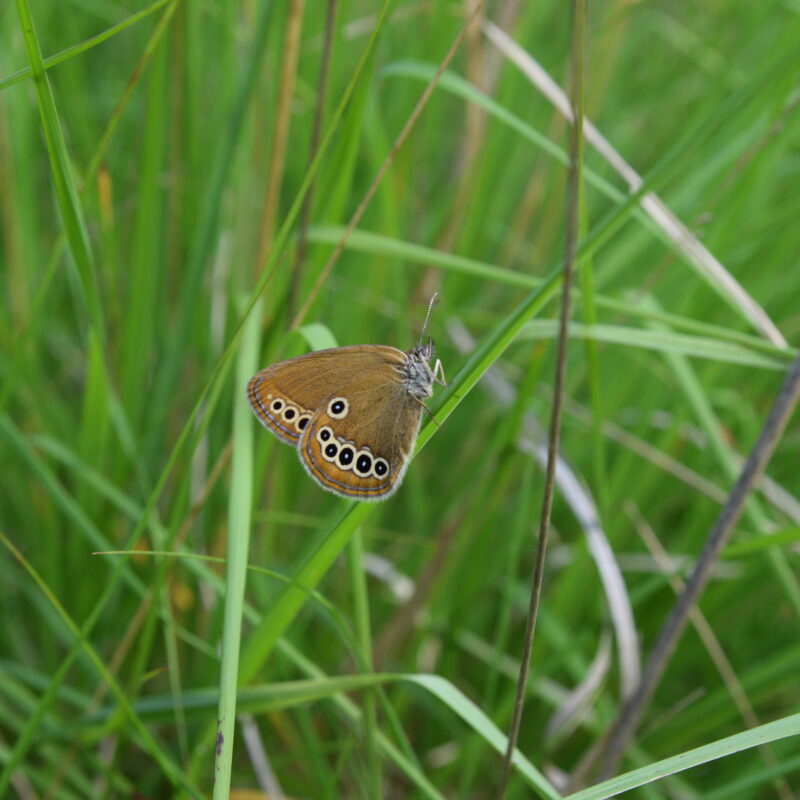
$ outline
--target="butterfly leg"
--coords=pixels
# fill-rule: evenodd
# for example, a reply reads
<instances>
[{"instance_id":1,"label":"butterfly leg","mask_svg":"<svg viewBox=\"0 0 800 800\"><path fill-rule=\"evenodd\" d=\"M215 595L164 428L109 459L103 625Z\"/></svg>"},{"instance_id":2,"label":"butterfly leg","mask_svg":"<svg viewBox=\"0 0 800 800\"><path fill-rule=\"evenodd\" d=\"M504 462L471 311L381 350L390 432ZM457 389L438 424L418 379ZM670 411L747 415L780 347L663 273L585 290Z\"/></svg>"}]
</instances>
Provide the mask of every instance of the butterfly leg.
<instances>
[{"instance_id":1,"label":"butterfly leg","mask_svg":"<svg viewBox=\"0 0 800 800\"><path fill-rule=\"evenodd\" d=\"M417 398L414 398L419 404L424 411L430 418L433 422L436 425L437 429L441 427L433 414L424 402L423 402Z\"/></svg>"},{"instance_id":2,"label":"butterfly leg","mask_svg":"<svg viewBox=\"0 0 800 800\"><path fill-rule=\"evenodd\" d=\"M437 359L434 366L433 372L434 380L438 382L441 385L446 386L448 385L446 381L443 366L441 361Z\"/></svg>"}]
</instances>

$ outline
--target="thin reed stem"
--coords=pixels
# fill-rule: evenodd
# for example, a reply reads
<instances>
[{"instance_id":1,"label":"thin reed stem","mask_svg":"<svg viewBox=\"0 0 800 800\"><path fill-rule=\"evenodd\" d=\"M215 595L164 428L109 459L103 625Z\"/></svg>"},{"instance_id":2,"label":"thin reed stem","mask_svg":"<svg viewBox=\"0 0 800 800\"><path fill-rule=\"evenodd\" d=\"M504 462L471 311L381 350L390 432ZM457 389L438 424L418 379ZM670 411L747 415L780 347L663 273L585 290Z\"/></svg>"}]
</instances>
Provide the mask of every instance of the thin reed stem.
<instances>
[{"instance_id":1,"label":"thin reed stem","mask_svg":"<svg viewBox=\"0 0 800 800\"><path fill-rule=\"evenodd\" d=\"M320 140L329 80L333 35L338 7L338 0L329 0L317 92L317 99L313 123L309 154L309 169L318 152ZM310 182L303 200L298 223L298 241L290 285L290 300L289 304L290 314L295 312L298 295L302 282L302 272L308 244L307 235L316 184L316 176Z\"/></svg>"},{"instance_id":2,"label":"thin reed stem","mask_svg":"<svg viewBox=\"0 0 800 800\"><path fill-rule=\"evenodd\" d=\"M755 445L744 465L740 475L709 534L695 567L652 649L640 682L636 690L623 705L607 735L604 746L596 759L601 765L599 779L605 779L615 772L623 753L636 731L644 711L652 698L689 618L689 614L704 590L722 550L729 539L750 495L758 483L800 398L800 356L791 368L778 394Z\"/></svg>"},{"instance_id":3,"label":"thin reed stem","mask_svg":"<svg viewBox=\"0 0 800 800\"><path fill-rule=\"evenodd\" d=\"M536 558L523 646L523 651L507 745L497 796L502 800L506 794L521 723L543 578L548 534L554 494L556 469L563 402L563 392L568 340L568 330L571 307L571 291L576 251L579 216L583 118L585 27L586 8L584 0L573 0L572 82L573 124L570 137L570 167L568 180L566 238L561 309L552 408L548 441L548 454L543 498L538 533Z\"/></svg>"},{"instance_id":4,"label":"thin reed stem","mask_svg":"<svg viewBox=\"0 0 800 800\"><path fill-rule=\"evenodd\" d=\"M471 25L477 18L483 6L483 2L479 2L453 42L431 81L427 86L411 113L349 222L340 240L319 275L315 283L293 321L291 327L296 328L301 324L329 275L345 246L350 235L359 222L382 180L423 111L445 71L458 51Z\"/></svg>"}]
</instances>

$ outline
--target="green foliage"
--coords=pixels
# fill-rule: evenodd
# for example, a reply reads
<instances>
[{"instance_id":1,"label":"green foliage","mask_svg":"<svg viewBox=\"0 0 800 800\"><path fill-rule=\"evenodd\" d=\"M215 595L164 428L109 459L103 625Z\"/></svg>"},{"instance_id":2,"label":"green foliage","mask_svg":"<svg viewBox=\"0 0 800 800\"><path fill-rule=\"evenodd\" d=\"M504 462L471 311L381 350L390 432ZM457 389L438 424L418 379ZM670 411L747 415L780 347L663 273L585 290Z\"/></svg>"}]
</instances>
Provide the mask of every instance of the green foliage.
<instances>
[{"instance_id":1,"label":"green foliage","mask_svg":"<svg viewBox=\"0 0 800 800\"><path fill-rule=\"evenodd\" d=\"M543 480L535 454L548 420L564 238L567 122L529 77L532 56L559 87L568 84L570 18L566 4L489 4L488 17L506 30L522 54L482 20L455 54L349 237L349 223L462 27L457 5L341 3L335 20L317 157L309 152L320 89L325 20L322 4L305 3L295 63L289 56L298 3L54 4L18 0L0 9L0 634L0 795L76 797L209 797L261 785L235 714L248 714L278 782L288 797L490 797L495 790L511 712ZM588 137L561 456L577 480L560 483L527 702L509 797L557 797L571 792L562 782L608 727L676 596L670 580L685 576L763 422L800 338L798 99L800 20L792 4L609 4L590 7L586 114L642 180L624 177ZM634 788L643 797L787 797L799 790L797 665L800 436L794 422L702 599L708 629L685 633L618 777L575 797L604 797ZM428 327L449 379L432 400L404 486L385 504L353 504L318 490L292 452L252 422L243 392L246 376L261 366L317 347L370 343L414 345L432 291L442 294ZM310 197L306 256L296 264L305 197Z\"/></svg>"}]
</instances>

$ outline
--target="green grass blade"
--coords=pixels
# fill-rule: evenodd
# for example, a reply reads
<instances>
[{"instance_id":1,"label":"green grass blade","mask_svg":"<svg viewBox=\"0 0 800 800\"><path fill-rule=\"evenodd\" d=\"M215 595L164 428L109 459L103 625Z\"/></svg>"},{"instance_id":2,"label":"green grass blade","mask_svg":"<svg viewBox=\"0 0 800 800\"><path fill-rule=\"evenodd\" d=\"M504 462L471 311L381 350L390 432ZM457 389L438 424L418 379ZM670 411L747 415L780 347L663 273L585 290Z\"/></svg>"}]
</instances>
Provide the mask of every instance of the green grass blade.
<instances>
[{"instance_id":1,"label":"green grass blade","mask_svg":"<svg viewBox=\"0 0 800 800\"><path fill-rule=\"evenodd\" d=\"M274 4L267 0L260 5L246 62L241 74L223 138L211 162L208 184L203 193L202 208L186 266L183 270L177 309L177 319L167 343L151 399L152 407L158 410L165 408L172 393L182 358L181 349L187 338L190 325L196 310L196 299L208 261L214 251L219 232L219 217L225 185L230 175L231 166L242 131L246 112L250 104L266 45L272 17Z\"/></svg>"},{"instance_id":2,"label":"green grass blade","mask_svg":"<svg viewBox=\"0 0 800 800\"><path fill-rule=\"evenodd\" d=\"M215 767L214 800L227 800L230 792L232 758L233 754L239 657L251 522L253 479L253 418L244 394L240 389L257 370L257 357L260 315L254 312L249 319L242 335L236 371L233 429L233 456L229 502L228 553L226 568L226 584Z\"/></svg>"},{"instance_id":3,"label":"green grass blade","mask_svg":"<svg viewBox=\"0 0 800 800\"><path fill-rule=\"evenodd\" d=\"M716 741L630 772L573 794L566 796L563 800L601 800L644 785L673 774L765 744L786 738L800 735L800 714L795 714Z\"/></svg>"},{"instance_id":4,"label":"green grass blade","mask_svg":"<svg viewBox=\"0 0 800 800\"><path fill-rule=\"evenodd\" d=\"M587 341L603 342L665 353L670 353L757 368L784 371L791 353L786 350L786 359L766 356L734 343L714 340L703 337L680 334L667 331L655 331L638 328L606 325L587 325L580 323L571 323L569 336ZM520 338L537 340L554 338L557 334L557 326L552 320L535 320L526 325Z\"/></svg>"},{"instance_id":5,"label":"green grass blade","mask_svg":"<svg viewBox=\"0 0 800 800\"><path fill-rule=\"evenodd\" d=\"M64 137L51 86L44 68L39 42L34 27L27 0L17 0L17 7L37 95L42 128L46 144L54 186L70 252L78 271L84 300L91 325L101 345L105 340L104 314L99 292L95 267L87 230Z\"/></svg>"},{"instance_id":6,"label":"green grass blade","mask_svg":"<svg viewBox=\"0 0 800 800\"><path fill-rule=\"evenodd\" d=\"M156 0L148 6L107 29L101 33L82 42L43 59L43 66L45 70L53 67L65 61L91 49L115 36L174 0ZM26 67L0 80L0 91L15 83L29 78L33 73L32 67Z\"/></svg>"},{"instance_id":7,"label":"green grass blade","mask_svg":"<svg viewBox=\"0 0 800 800\"><path fill-rule=\"evenodd\" d=\"M132 725L145 748L157 762L165 774L176 786L181 788L191 796L201 800L203 796L189 781L184 773L161 744L159 744L135 712L117 681L91 644L85 640L80 629L35 570L16 547L0 531L0 541L22 565L69 629L74 638L86 652L99 674L115 695L120 707Z\"/></svg>"}]
</instances>

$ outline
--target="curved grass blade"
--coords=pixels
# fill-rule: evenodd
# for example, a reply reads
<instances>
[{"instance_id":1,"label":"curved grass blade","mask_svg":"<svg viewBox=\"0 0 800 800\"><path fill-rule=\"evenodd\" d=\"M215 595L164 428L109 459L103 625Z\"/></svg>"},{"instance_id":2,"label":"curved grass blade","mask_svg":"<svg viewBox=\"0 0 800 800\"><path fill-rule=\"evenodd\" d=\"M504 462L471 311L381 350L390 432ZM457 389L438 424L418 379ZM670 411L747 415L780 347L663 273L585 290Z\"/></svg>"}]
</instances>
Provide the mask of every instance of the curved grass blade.
<instances>
[{"instance_id":1,"label":"curved grass blade","mask_svg":"<svg viewBox=\"0 0 800 800\"><path fill-rule=\"evenodd\" d=\"M157 0L155 2L102 32L79 43L65 49L51 56L43 58L43 65L45 70L49 69L99 45L143 19L173 0ZM0 79L0 91L31 76L32 72L31 66L19 70L4 78Z\"/></svg>"},{"instance_id":2,"label":"curved grass blade","mask_svg":"<svg viewBox=\"0 0 800 800\"><path fill-rule=\"evenodd\" d=\"M686 770L745 750L793 736L800 735L800 714L795 714L779 720L730 736L635 770L567 796L564 800L601 800Z\"/></svg>"},{"instance_id":3,"label":"curved grass blade","mask_svg":"<svg viewBox=\"0 0 800 800\"><path fill-rule=\"evenodd\" d=\"M434 265L438 268L458 274L508 285L533 288L541 285L543 279L537 276L451 253L364 230L353 230L346 244L346 249L415 264ZM796 348L781 348L757 336L663 311L640 299L632 302L595 294L595 306L620 314L662 323L677 329L740 344L745 347L788 361L796 356ZM307 240L320 244L337 245L344 232L344 226L321 225L310 228ZM576 298L584 293L576 286Z\"/></svg>"},{"instance_id":4,"label":"curved grass blade","mask_svg":"<svg viewBox=\"0 0 800 800\"><path fill-rule=\"evenodd\" d=\"M60 617L69 630L76 642L79 642L100 675L115 695L120 708L136 731L145 749L150 753L173 784L187 792L190 796L202 800L203 795L189 780L184 772L172 759L164 746L159 743L142 721L127 698L124 691L91 644L83 636L82 631L58 600L38 573L24 556L4 534L0 531L0 541L25 569Z\"/></svg>"}]
</instances>

